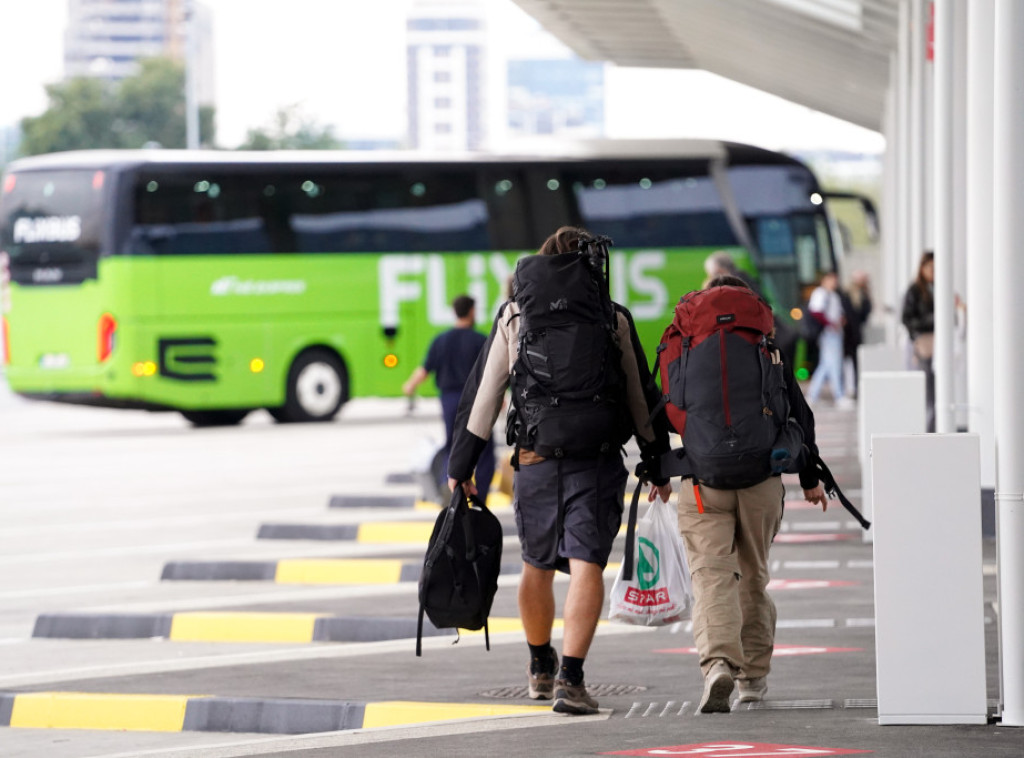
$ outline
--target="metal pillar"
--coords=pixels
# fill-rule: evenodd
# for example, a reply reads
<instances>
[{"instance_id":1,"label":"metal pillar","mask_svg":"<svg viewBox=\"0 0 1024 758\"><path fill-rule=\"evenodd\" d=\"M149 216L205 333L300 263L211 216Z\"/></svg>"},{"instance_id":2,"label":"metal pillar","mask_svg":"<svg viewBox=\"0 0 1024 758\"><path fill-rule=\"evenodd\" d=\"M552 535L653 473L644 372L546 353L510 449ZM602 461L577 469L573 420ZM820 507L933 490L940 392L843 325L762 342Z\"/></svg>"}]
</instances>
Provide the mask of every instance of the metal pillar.
<instances>
[{"instance_id":1,"label":"metal pillar","mask_svg":"<svg viewBox=\"0 0 1024 758\"><path fill-rule=\"evenodd\" d=\"M200 133L196 68L197 62L196 25L194 4L189 0L184 11L184 25L186 38L185 51L185 85L186 145L187 149L194 150L200 147Z\"/></svg>"},{"instance_id":2,"label":"metal pillar","mask_svg":"<svg viewBox=\"0 0 1024 758\"><path fill-rule=\"evenodd\" d=\"M935 340L934 354L936 431L940 433L955 432L954 404L955 400L953 355L954 339L954 216L955 210L953 176L954 96L954 0L934 0L934 72L935 80L933 160L934 179L933 183L935 274L934 288Z\"/></svg>"},{"instance_id":3,"label":"metal pillar","mask_svg":"<svg viewBox=\"0 0 1024 758\"><path fill-rule=\"evenodd\" d=\"M907 95L909 99L909 131L908 135L910 163L908 189L909 210L908 269L905 281L909 283L916 276L918 262L925 246L924 220L925 214L924 168L925 154L925 53L924 0L909 0L910 64L910 82Z\"/></svg>"},{"instance_id":4,"label":"metal pillar","mask_svg":"<svg viewBox=\"0 0 1024 758\"><path fill-rule=\"evenodd\" d=\"M913 265L911 261L916 257L911 250L911 137L910 111L911 73L911 45L910 0L900 2L898 19L899 25L897 60L898 69L897 86L897 130L898 140L895 146L897 156L896 177L897 192L894 203L897 227L897 247L893 272L896 295L894 303L897 344L903 344L907 335L901 324L902 300L906 288L910 280L907 275Z\"/></svg>"},{"instance_id":5,"label":"metal pillar","mask_svg":"<svg viewBox=\"0 0 1024 758\"><path fill-rule=\"evenodd\" d=\"M968 4L967 119L967 242L968 258L966 300L968 309L967 328L967 347L968 429L980 437L982 491L994 491L996 481L993 379L991 368L993 364L993 136L994 0L974 0Z\"/></svg>"},{"instance_id":6,"label":"metal pillar","mask_svg":"<svg viewBox=\"0 0 1024 758\"><path fill-rule=\"evenodd\" d=\"M1024 726L1024 551L1024 404L1017 385L1024 372L1024 340L1020 340L1019 325L1024 317L1024 300L1019 295L1024 276L1024 258L1020 254L1021 232L1019 218L1021 199L1024 195L1024 44L1024 4L1017 0L995 0L994 127L994 388L996 416L997 464L996 500L998 531L999 615L1002 657L1001 664L1003 700L1002 724L1010 726Z\"/></svg>"}]
</instances>

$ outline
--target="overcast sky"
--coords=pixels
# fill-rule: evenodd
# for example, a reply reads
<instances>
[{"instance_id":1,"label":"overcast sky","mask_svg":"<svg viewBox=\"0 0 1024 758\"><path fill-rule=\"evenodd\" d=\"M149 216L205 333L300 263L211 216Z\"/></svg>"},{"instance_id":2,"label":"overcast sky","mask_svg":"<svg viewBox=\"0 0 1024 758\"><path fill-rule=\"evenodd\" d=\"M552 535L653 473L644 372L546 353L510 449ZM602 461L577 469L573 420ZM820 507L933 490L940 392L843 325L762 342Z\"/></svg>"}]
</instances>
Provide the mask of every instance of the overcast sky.
<instances>
[{"instance_id":1,"label":"overcast sky","mask_svg":"<svg viewBox=\"0 0 1024 758\"><path fill-rule=\"evenodd\" d=\"M243 140L247 128L264 125L279 106L298 104L303 113L347 138L400 139L405 133L405 15L413 0L295 0L267 3L250 0L203 0L213 13L218 142L229 148ZM608 137L714 137L791 150L831 149L878 153L885 148L881 135L703 72L608 67L606 79L606 131ZM13 124L26 115L36 115L47 107L43 85L62 77L63 37L67 22L67 0L0 0L0 126ZM510 0L489 0L493 11L492 58L567 55L566 51Z\"/></svg>"}]
</instances>

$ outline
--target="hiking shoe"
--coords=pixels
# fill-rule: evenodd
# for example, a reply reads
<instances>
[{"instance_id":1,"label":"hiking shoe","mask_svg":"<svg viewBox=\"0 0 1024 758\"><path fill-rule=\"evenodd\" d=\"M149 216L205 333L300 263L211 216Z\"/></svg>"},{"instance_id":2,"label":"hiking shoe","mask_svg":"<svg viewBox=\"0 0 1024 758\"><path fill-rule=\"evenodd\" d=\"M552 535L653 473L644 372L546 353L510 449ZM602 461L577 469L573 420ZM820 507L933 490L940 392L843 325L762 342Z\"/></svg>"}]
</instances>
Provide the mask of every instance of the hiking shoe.
<instances>
[{"instance_id":1,"label":"hiking shoe","mask_svg":"<svg viewBox=\"0 0 1024 758\"><path fill-rule=\"evenodd\" d=\"M723 660L718 660L711 668L706 677L703 694L699 707L699 713L729 713L731 709L729 699L734 687L734 680L732 672L728 664Z\"/></svg>"},{"instance_id":2,"label":"hiking shoe","mask_svg":"<svg viewBox=\"0 0 1024 758\"><path fill-rule=\"evenodd\" d=\"M739 696L738 703L744 703L759 702L763 700L767 690L767 682L765 677L758 677L749 679L738 679L736 683Z\"/></svg>"},{"instance_id":3,"label":"hiking shoe","mask_svg":"<svg viewBox=\"0 0 1024 758\"><path fill-rule=\"evenodd\" d=\"M528 682L528 697L536 700L551 700L554 696L555 674L559 668L559 661L557 653L552 647L550 657L549 670L536 673L533 670L532 659L527 668Z\"/></svg>"},{"instance_id":4,"label":"hiking shoe","mask_svg":"<svg viewBox=\"0 0 1024 758\"><path fill-rule=\"evenodd\" d=\"M585 684L571 685L564 679L557 679L554 683L555 694L554 692L555 701L553 707L553 712L576 715L583 715L598 713L598 702L589 696Z\"/></svg>"}]
</instances>

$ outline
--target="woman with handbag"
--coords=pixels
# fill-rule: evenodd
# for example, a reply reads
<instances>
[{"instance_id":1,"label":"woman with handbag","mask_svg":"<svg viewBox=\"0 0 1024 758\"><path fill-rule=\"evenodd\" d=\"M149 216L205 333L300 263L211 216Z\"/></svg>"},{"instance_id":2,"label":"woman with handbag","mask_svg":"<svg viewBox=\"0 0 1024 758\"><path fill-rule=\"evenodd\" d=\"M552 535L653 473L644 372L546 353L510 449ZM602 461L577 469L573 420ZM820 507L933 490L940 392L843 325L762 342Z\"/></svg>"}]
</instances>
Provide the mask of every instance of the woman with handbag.
<instances>
[{"instance_id":1,"label":"woman with handbag","mask_svg":"<svg viewBox=\"0 0 1024 758\"><path fill-rule=\"evenodd\" d=\"M934 344L934 255L932 251L927 251L922 255L915 281L908 287L903 301L902 322L907 329L912 343L913 349L910 361L910 368L924 371L926 378L926 405L927 431L935 432L935 383L932 363Z\"/></svg>"}]
</instances>

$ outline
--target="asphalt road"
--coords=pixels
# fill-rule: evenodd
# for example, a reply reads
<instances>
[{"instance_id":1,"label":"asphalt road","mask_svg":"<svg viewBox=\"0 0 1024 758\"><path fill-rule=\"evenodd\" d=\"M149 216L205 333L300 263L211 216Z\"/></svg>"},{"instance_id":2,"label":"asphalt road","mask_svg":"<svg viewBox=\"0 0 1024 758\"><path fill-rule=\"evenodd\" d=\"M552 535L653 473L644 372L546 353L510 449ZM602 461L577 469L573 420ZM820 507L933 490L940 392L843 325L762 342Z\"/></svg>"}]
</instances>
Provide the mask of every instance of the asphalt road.
<instances>
[{"instance_id":1,"label":"asphalt road","mask_svg":"<svg viewBox=\"0 0 1024 758\"><path fill-rule=\"evenodd\" d=\"M875 705L872 549L837 503L826 514L804 507L797 486L788 486L787 518L772 555L780 622L776 658L765 706L718 716L694 715L701 688L688 623L654 630L602 624L586 669L603 711L589 718L562 718L523 698L525 653L516 617L517 550L511 509L499 499L494 504L507 533L505 574L492 616L491 652L478 635L428 637L422 659L414 656L409 624L416 614L416 573L437 507L415 503L423 493L417 483L387 483L389 476L423 468L443 432L437 403L425 399L410 416L403 401L352 402L334 424L278 426L260 412L236 428L193 430L178 416L28 403L0 390L0 721L0 756L81 757L203 756L588 755L633 751L627 754L726 756L749 755L1024 756L1024 733L999 726L878 727ZM855 503L859 493L854 412L821 408L818 415L825 456ZM996 698L995 624L988 623L988 696ZM986 615L993 620L994 579L986 575Z\"/></svg>"}]
</instances>

